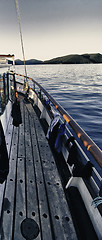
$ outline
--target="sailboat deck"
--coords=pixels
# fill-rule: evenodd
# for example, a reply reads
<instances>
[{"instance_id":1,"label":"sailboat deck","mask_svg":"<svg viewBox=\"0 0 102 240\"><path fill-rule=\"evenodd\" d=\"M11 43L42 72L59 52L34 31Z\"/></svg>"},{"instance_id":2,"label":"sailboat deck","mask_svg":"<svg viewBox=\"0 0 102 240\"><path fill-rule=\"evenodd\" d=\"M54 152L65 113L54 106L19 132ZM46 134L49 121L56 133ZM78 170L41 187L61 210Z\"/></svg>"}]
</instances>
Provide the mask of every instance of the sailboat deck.
<instances>
[{"instance_id":1,"label":"sailboat deck","mask_svg":"<svg viewBox=\"0 0 102 240\"><path fill-rule=\"evenodd\" d=\"M9 173L5 187L5 192L3 200L1 227L0 231L1 235L0 239L4 239L11 240L11 239L18 240L29 239L46 240L59 239L57 240L73 239L77 239L72 220L70 212L66 199L54 158L51 151L38 118L31 104L24 102L23 96L22 98L21 96L20 103L22 114L22 124L17 128L12 126L11 122L9 125L12 129L12 137L12 141L10 152L10 168ZM8 141L8 148L10 145Z\"/></svg>"}]
</instances>

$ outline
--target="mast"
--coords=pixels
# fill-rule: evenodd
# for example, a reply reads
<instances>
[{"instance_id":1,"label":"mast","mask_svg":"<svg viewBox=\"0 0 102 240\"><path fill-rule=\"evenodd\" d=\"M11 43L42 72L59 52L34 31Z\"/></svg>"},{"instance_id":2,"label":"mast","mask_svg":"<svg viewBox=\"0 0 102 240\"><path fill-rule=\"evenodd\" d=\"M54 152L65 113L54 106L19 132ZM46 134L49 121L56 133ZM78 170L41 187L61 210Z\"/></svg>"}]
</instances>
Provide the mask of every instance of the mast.
<instances>
[{"instance_id":1,"label":"mast","mask_svg":"<svg viewBox=\"0 0 102 240\"><path fill-rule=\"evenodd\" d=\"M25 56L24 47L22 34L21 25L20 17L18 4L18 0L15 0L16 8L18 21L19 27L20 36L21 42L22 51L24 64L25 73L26 79L26 83L27 81L27 71L25 61Z\"/></svg>"}]
</instances>

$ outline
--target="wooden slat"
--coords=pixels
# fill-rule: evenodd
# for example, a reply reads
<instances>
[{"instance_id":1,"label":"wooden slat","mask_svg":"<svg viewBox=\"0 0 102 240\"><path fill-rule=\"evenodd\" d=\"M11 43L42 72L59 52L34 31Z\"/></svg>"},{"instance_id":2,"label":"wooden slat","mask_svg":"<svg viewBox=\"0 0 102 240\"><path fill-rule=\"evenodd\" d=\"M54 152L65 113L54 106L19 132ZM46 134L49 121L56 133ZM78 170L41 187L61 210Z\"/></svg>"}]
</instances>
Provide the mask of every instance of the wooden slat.
<instances>
[{"instance_id":1,"label":"wooden slat","mask_svg":"<svg viewBox=\"0 0 102 240\"><path fill-rule=\"evenodd\" d=\"M22 123L19 127L19 139L18 154L19 159L20 157L23 158L21 157L25 158L25 151L24 136L24 132L25 130L24 123L25 125L24 120L24 106L23 101L20 101L20 105L22 118Z\"/></svg>"},{"instance_id":2,"label":"wooden slat","mask_svg":"<svg viewBox=\"0 0 102 240\"><path fill-rule=\"evenodd\" d=\"M35 220L39 227L40 230L40 228L39 213L37 197L36 180L36 176L35 176L33 163L32 148L31 144L30 129L29 122L28 113L25 108L25 142L26 160L26 188L27 206L27 217ZM39 240L41 239L41 231L36 239Z\"/></svg>"},{"instance_id":3,"label":"wooden slat","mask_svg":"<svg viewBox=\"0 0 102 240\"><path fill-rule=\"evenodd\" d=\"M33 161L34 166L35 180L36 186L34 186L34 188L33 192L36 188L37 194L36 192L37 196L38 206L40 222L41 222L41 234L43 239L46 240L52 240L51 226L49 214L48 205L45 188L44 183L43 175L41 165L39 153L38 149L36 136L34 126L33 119L29 116L30 125L30 129L29 130L31 134L31 137L29 134L29 136L32 141L32 145L33 151L34 163ZM30 108L30 104L29 106L27 105L28 108ZM28 165L27 167L27 173L28 171ZM28 163L31 164L31 161ZM28 211L28 206L27 209ZM27 117L27 114L26 115Z\"/></svg>"},{"instance_id":4,"label":"wooden slat","mask_svg":"<svg viewBox=\"0 0 102 240\"><path fill-rule=\"evenodd\" d=\"M3 205L2 223L1 232L1 240L25 240L21 232L21 225L22 221L28 218L35 220L39 227L39 233L36 239L39 240L58 240L66 240L70 238L72 240L76 240L77 239L68 205L66 199L54 158L50 149L48 143L44 134L42 128L31 104L27 103L23 104L23 100L21 97L21 103L20 103L22 114L22 123L19 128L13 127L13 137L11 142L12 144L10 155L10 169L7 181Z\"/></svg>"},{"instance_id":5,"label":"wooden slat","mask_svg":"<svg viewBox=\"0 0 102 240\"><path fill-rule=\"evenodd\" d=\"M12 121L13 121L12 117L10 116L8 127L6 133L5 138L7 147L8 155L10 154L11 143L12 139L13 127Z\"/></svg>"},{"instance_id":6,"label":"wooden slat","mask_svg":"<svg viewBox=\"0 0 102 240\"><path fill-rule=\"evenodd\" d=\"M54 159L48 145L48 142L43 140L43 132L41 138L41 127L35 120L35 124L37 128L37 134L39 146L42 162L44 173L45 181L48 195L50 211L53 224L53 225L55 236L56 239L58 235L59 237L59 239L67 239L70 234L70 239L77 239L72 221L71 216L67 203L65 199L64 191L63 191L61 183Z\"/></svg>"},{"instance_id":7,"label":"wooden slat","mask_svg":"<svg viewBox=\"0 0 102 240\"><path fill-rule=\"evenodd\" d=\"M20 240L18 239L22 240L24 239L21 233L21 227L20 229L22 221L26 218L26 205L25 188L25 158L18 158L17 169L17 174L16 185L17 183L16 190L16 194L15 199L16 197L15 210L15 214L14 231L14 240Z\"/></svg>"},{"instance_id":8,"label":"wooden slat","mask_svg":"<svg viewBox=\"0 0 102 240\"><path fill-rule=\"evenodd\" d=\"M8 157L10 155L10 151L12 138L13 127L12 122L12 117L10 117L9 121L8 126L5 137L6 144L8 153ZM5 186L5 182L1 185L0 183L0 215L1 217L1 213L2 205L3 197Z\"/></svg>"},{"instance_id":9,"label":"wooden slat","mask_svg":"<svg viewBox=\"0 0 102 240\"><path fill-rule=\"evenodd\" d=\"M22 123L19 127L19 138L18 151L17 168L16 186L15 201L15 215L14 230L14 240L21 240L26 239L22 236L21 229L21 225L22 221L26 218L26 191L25 168L25 151L24 134L24 129L25 131L24 124L24 107L23 102L21 99L20 106L22 114Z\"/></svg>"},{"instance_id":10,"label":"wooden slat","mask_svg":"<svg viewBox=\"0 0 102 240\"><path fill-rule=\"evenodd\" d=\"M70 239L77 239L71 216L67 203L65 199L65 195L62 186L61 181L59 177L58 171L56 167L56 165L47 141L42 130L42 128L34 112L32 114L32 109L28 109L33 118L34 123L36 130L36 134L39 147L40 155L41 162L44 179L46 187L48 201L49 205L51 220L53 227L55 238L56 239L67 239L70 235Z\"/></svg>"},{"instance_id":11,"label":"wooden slat","mask_svg":"<svg viewBox=\"0 0 102 240\"><path fill-rule=\"evenodd\" d=\"M16 165L17 157L18 139L18 129L16 128L14 128L13 136L12 143L13 141L12 145L10 157L10 161L9 166L10 166L9 173L7 180L5 194L3 205L3 216L2 227L2 231L1 231L3 239L11 240L12 233L13 229L14 219L13 220L14 210L14 206L15 190L16 172Z\"/></svg>"}]
</instances>

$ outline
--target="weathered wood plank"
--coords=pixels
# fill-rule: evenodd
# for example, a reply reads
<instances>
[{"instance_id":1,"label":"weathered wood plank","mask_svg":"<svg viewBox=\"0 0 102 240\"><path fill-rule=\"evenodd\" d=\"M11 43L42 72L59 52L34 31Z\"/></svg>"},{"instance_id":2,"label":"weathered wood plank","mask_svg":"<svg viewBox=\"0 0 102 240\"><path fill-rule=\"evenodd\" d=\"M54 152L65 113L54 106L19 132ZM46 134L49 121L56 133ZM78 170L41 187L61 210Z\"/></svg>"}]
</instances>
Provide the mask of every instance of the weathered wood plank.
<instances>
[{"instance_id":1,"label":"weathered wood plank","mask_svg":"<svg viewBox=\"0 0 102 240\"><path fill-rule=\"evenodd\" d=\"M9 122L7 130L5 134L6 146L7 146L8 156L10 153L11 143L12 139L13 127L12 121L13 121L12 117L10 116Z\"/></svg>"},{"instance_id":2,"label":"weathered wood plank","mask_svg":"<svg viewBox=\"0 0 102 240\"><path fill-rule=\"evenodd\" d=\"M70 234L70 239L76 239L75 234L74 228L72 225L72 221L71 216L67 203L65 199L65 195L63 190L56 166L55 165L54 160L51 153L48 149L48 147L47 143L44 143L44 145L42 140L42 143L40 138L39 141L39 147L41 154L43 168L46 186L48 195L49 203L50 210L53 224L55 235L56 239L67 239Z\"/></svg>"},{"instance_id":3,"label":"weathered wood plank","mask_svg":"<svg viewBox=\"0 0 102 240\"><path fill-rule=\"evenodd\" d=\"M31 133L32 145L33 150L34 164L35 178L36 176L35 182L36 180L36 185L38 198L39 210L41 225L42 238L45 240L51 240L53 239L52 234L51 224L50 219L49 213L48 204L46 193L45 185L43 175L41 164L38 148L37 140L36 138L36 134L34 126L33 117L32 119L31 115L29 116L30 124L31 130L30 128ZM29 107L27 106L28 109L31 110L31 104Z\"/></svg>"},{"instance_id":4,"label":"weathered wood plank","mask_svg":"<svg viewBox=\"0 0 102 240\"><path fill-rule=\"evenodd\" d=\"M26 218L26 205L25 188L25 158L18 158L17 167L17 171L16 188L16 193L15 197L16 201L15 202L15 214L14 231L14 240L19 240L19 239L21 240L26 239L22 236L21 231L21 225L22 221Z\"/></svg>"},{"instance_id":5,"label":"weathered wood plank","mask_svg":"<svg viewBox=\"0 0 102 240\"><path fill-rule=\"evenodd\" d=\"M27 218L30 218L35 220L38 225L40 230L39 210L38 207L37 187L36 186L36 178L34 168L33 161L32 148L30 132L29 120L28 113L25 107L25 142L26 160L26 188L27 206ZM41 230L37 238L35 239L39 240L41 239Z\"/></svg>"},{"instance_id":6,"label":"weathered wood plank","mask_svg":"<svg viewBox=\"0 0 102 240\"><path fill-rule=\"evenodd\" d=\"M1 239L10 240L11 240L13 228L14 220L13 215L14 217L14 206L15 190L16 172L17 153L18 143L18 129L14 127L12 143L12 145L10 157L9 170L9 174L7 180L5 194L3 204L3 211L2 222L1 235Z\"/></svg>"},{"instance_id":7,"label":"weathered wood plank","mask_svg":"<svg viewBox=\"0 0 102 240\"><path fill-rule=\"evenodd\" d=\"M25 159L25 150L24 137L24 133L25 129L24 124L25 124L24 119L24 104L22 100L20 103L21 112L22 116L22 123L19 127L19 139L18 154L19 159L21 156L21 158L24 157Z\"/></svg>"},{"instance_id":8,"label":"weathered wood plank","mask_svg":"<svg viewBox=\"0 0 102 240\"><path fill-rule=\"evenodd\" d=\"M21 224L24 220L29 218L35 220L39 227L39 233L36 239L39 240L69 240L67 239L75 240L77 239L72 220L59 175L56 164L41 126L32 106L28 102L24 107L23 98L20 102L22 114L22 123L18 128L14 128L11 151L10 154L10 169L7 181L3 205L2 225L1 232L1 239L8 240L25 240L21 232Z\"/></svg>"},{"instance_id":9,"label":"weathered wood plank","mask_svg":"<svg viewBox=\"0 0 102 240\"><path fill-rule=\"evenodd\" d=\"M69 235L70 237L70 239L77 239L77 238L73 224L69 208L68 209L68 205L66 201L64 191L62 187L61 181L59 177L58 171L56 167L56 165L47 141L42 130L42 128L37 118L33 112L33 114L35 127L36 129L36 133L39 147L40 155L40 160L41 158L43 172L45 184L46 186L47 194L49 205L50 212L52 224L53 224L53 228L55 237L55 239L60 239L60 240L64 239L68 239Z\"/></svg>"},{"instance_id":10,"label":"weathered wood plank","mask_svg":"<svg viewBox=\"0 0 102 240\"><path fill-rule=\"evenodd\" d=\"M20 240L26 239L22 236L21 229L21 225L22 221L26 218L26 191L25 186L26 188L25 173L25 152L24 135L24 112L23 107L24 109L23 101L21 101L20 105L22 113L22 123L19 127L19 134L18 153L17 164L16 181L15 199L14 214L14 221L13 238L15 240L17 240L22 239Z\"/></svg>"},{"instance_id":11,"label":"weathered wood plank","mask_svg":"<svg viewBox=\"0 0 102 240\"><path fill-rule=\"evenodd\" d=\"M10 155L11 143L12 139L13 127L12 122L12 118L10 115L10 117L7 130L5 134L5 139L8 153L8 157ZM2 205L3 197L5 186L5 182L2 184L0 184L0 215L1 217L1 213Z\"/></svg>"}]
</instances>

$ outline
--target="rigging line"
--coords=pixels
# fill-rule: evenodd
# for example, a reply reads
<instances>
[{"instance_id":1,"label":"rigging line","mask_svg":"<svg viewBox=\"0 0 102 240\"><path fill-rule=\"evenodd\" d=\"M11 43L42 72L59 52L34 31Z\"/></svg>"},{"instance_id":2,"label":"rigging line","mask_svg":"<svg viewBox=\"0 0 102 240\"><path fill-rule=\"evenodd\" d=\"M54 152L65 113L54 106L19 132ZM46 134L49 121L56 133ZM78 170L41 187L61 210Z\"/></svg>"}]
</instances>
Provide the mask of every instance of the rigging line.
<instances>
[{"instance_id":1,"label":"rigging line","mask_svg":"<svg viewBox=\"0 0 102 240\"><path fill-rule=\"evenodd\" d=\"M17 15L19 27L20 34L21 42L22 51L24 64L25 71L26 81L28 81L27 78L27 71L25 62L25 58L24 47L22 33L21 26L20 17L18 5L18 0L15 0L16 6ZM24 81L25 81L25 80L24 79Z\"/></svg>"}]
</instances>

